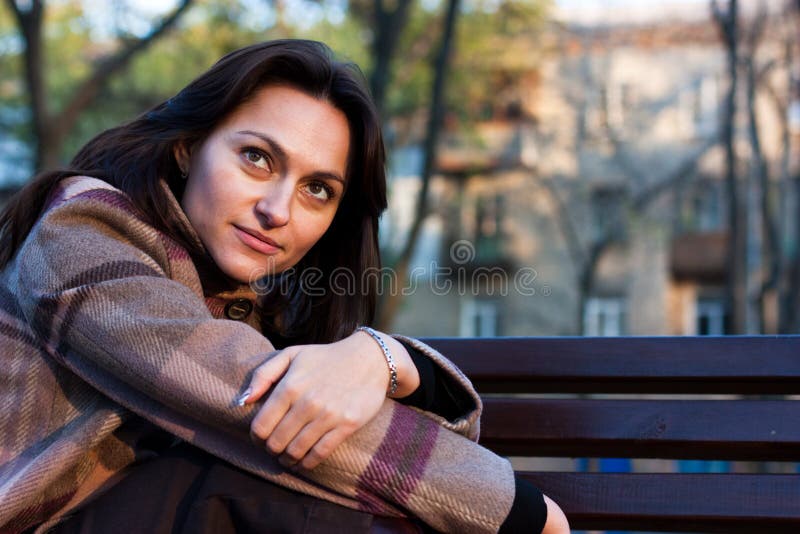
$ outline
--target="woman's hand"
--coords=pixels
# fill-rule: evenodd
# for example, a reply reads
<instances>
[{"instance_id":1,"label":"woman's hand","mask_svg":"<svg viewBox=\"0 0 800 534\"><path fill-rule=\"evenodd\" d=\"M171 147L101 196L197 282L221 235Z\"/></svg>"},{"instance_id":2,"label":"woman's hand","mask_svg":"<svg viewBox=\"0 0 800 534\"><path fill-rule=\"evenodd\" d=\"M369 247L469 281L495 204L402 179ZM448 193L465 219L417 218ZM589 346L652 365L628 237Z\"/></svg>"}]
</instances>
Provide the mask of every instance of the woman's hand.
<instances>
[{"instance_id":1,"label":"woman's hand","mask_svg":"<svg viewBox=\"0 0 800 534\"><path fill-rule=\"evenodd\" d=\"M254 403L272 388L271 392L251 423L251 434L256 438L265 441L268 450L278 456L282 464L288 467L299 463L303 468L311 469L328 457L339 444L374 417L386 397L390 379L388 366L379 345L366 332L356 332L347 338L328 344L291 346L279 351L254 371L245 404ZM408 353L401 344L386 334L379 333L394 357L398 373L398 388L393 397L400 398L413 392L419 386L419 376Z\"/></svg>"}]
</instances>

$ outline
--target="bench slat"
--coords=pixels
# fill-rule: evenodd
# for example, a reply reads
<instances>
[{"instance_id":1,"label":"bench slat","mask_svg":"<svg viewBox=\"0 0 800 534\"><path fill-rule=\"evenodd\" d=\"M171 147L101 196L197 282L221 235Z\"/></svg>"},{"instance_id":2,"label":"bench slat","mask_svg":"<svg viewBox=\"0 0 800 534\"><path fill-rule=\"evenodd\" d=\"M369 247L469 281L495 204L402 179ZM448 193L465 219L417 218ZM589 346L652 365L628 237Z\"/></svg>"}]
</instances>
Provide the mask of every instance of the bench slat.
<instances>
[{"instance_id":1,"label":"bench slat","mask_svg":"<svg viewBox=\"0 0 800 534\"><path fill-rule=\"evenodd\" d=\"M708 400L684 400L532 399L485 398L480 443L500 454L524 456L670 458L687 458L733 460L797 460L800 449L800 405L796 401Z\"/></svg>"},{"instance_id":2,"label":"bench slat","mask_svg":"<svg viewBox=\"0 0 800 534\"><path fill-rule=\"evenodd\" d=\"M761 337L618 338L561 338L423 339L455 362L472 379L485 402L480 443L502 454L518 456L602 457L800 461L800 413L798 400L741 399L699 400L678 399L512 398L491 393L589 393L781 395L800 394L800 336ZM684 532L800 532L800 474L775 474L579 473L539 472L521 474L562 505L574 529L612 529Z\"/></svg>"},{"instance_id":3,"label":"bench slat","mask_svg":"<svg viewBox=\"0 0 800 534\"><path fill-rule=\"evenodd\" d=\"M800 532L800 475L694 474L609 474L597 473L525 472L520 475L540 488L546 494L558 502L567 515L573 528L612 529L628 529L656 531L749 532Z\"/></svg>"},{"instance_id":4,"label":"bench slat","mask_svg":"<svg viewBox=\"0 0 800 534\"><path fill-rule=\"evenodd\" d=\"M474 382L479 392L674 393L800 394L800 336L760 337L726 337L558 338L428 338L423 340L453 360Z\"/></svg>"}]
</instances>

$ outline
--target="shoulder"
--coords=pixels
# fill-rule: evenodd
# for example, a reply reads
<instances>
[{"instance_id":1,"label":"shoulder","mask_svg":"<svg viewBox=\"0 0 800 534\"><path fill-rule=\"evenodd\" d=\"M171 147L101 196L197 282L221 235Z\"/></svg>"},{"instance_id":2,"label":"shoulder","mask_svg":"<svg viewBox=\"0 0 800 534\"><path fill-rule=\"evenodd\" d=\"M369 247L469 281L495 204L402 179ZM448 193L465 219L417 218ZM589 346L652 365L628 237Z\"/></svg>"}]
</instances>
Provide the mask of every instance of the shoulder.
<instances>
[{"instance_id":1,"label":"shoulder","mask_svg":"<svg viewBox=\"0 0 800 534\"><path fill-rule=\"evenodd\" d=\"M100 212L105 208L113 212L120 210L125 214L141 218L141 213L126 193L105 181L98 178L86 176L73 176L61 180L54 188L45 204L43 212L46 213L51 210L64 207L66 205L83 204L94 205Z\"/></svg>"},{"instance_id":2,"label":"shoulder","mask_svg":"<svg viewBox=\"0 0 800 534\"><path fill-rule=\"evenodd\" d=\"M66 178L60 181L58 187L60 195L65 200L90 191L109 191L125 195L123 192L107 182L98 178L81 175Z\"/></svg>"},{"instance_id":3,"label":"shoulder","mask_svg":"<svg viewBox=\"0 0 800 534\"><path fill-rule=\"evenodd\" d=\"M51 191L38 220L32 229L21 249L22 254L33 253L34 257L45 256L74 259L78 257L85 259L90 256L106 263L126 254L133 254L140 259L163 269L167 268L170 258L163 234L149 222L149 218L131 199L125 192L100 179L86 176L74 176L61 180Z\"/></svg>"}]
</instances>

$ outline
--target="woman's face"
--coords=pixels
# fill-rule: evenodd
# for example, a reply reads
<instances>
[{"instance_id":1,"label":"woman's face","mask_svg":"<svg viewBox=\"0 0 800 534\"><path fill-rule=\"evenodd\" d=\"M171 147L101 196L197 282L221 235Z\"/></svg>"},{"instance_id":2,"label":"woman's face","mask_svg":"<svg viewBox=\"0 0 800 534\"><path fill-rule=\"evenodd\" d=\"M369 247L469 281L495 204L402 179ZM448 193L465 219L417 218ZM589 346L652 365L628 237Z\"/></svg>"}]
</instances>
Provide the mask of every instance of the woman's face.
<instances>
[{"instance_id":1,"label":"woman's face","mask_svg":"<svg viewBox=\"0 0 800 534\"><path fill-rule=\"evenodd\" d=\"M181 147L176 150L177 161L188 177L181 205L212 258L226 275L241 282L249 282L266 274L279 273L295 265L321 237L331 224L344 191L350 139L348 123L344 114L329 103L287 86L267 86L256 92L253 98L239 107L200 144L191 148Z\"/></svg>"}]
</instances>

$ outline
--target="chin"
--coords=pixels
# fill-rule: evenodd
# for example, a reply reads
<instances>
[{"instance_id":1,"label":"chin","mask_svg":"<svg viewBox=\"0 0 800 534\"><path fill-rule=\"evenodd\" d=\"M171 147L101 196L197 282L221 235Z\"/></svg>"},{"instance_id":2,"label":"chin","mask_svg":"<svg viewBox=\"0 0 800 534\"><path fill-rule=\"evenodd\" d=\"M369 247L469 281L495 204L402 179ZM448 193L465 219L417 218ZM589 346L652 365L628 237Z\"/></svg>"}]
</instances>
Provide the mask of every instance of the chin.
<instances>
[{"instance_id":1,"label":"chin","mask_svg":"<svg viewBox=\"0 0 800 534\"><path fill-rule=\"evenodd\" d=\"M232 264L229 262L217 262L218 267L225 275L231 279L241 283L249 283L263 273L264 269L259 270L255 264L250 265Z\"/></svg>"},{"instance_id":2,"label":"chin","mask_svg":"<svg viewBox=\"0 0 800 534\"><path fill-rule=\"evenodd\" d=\"M237 267L225 272L231 278L243 283L251 283L269 275L275 275L287 269L281 266L271 266L265 262L260 262L245 266L237 266Z\"/></svg>"}]
</instances>

